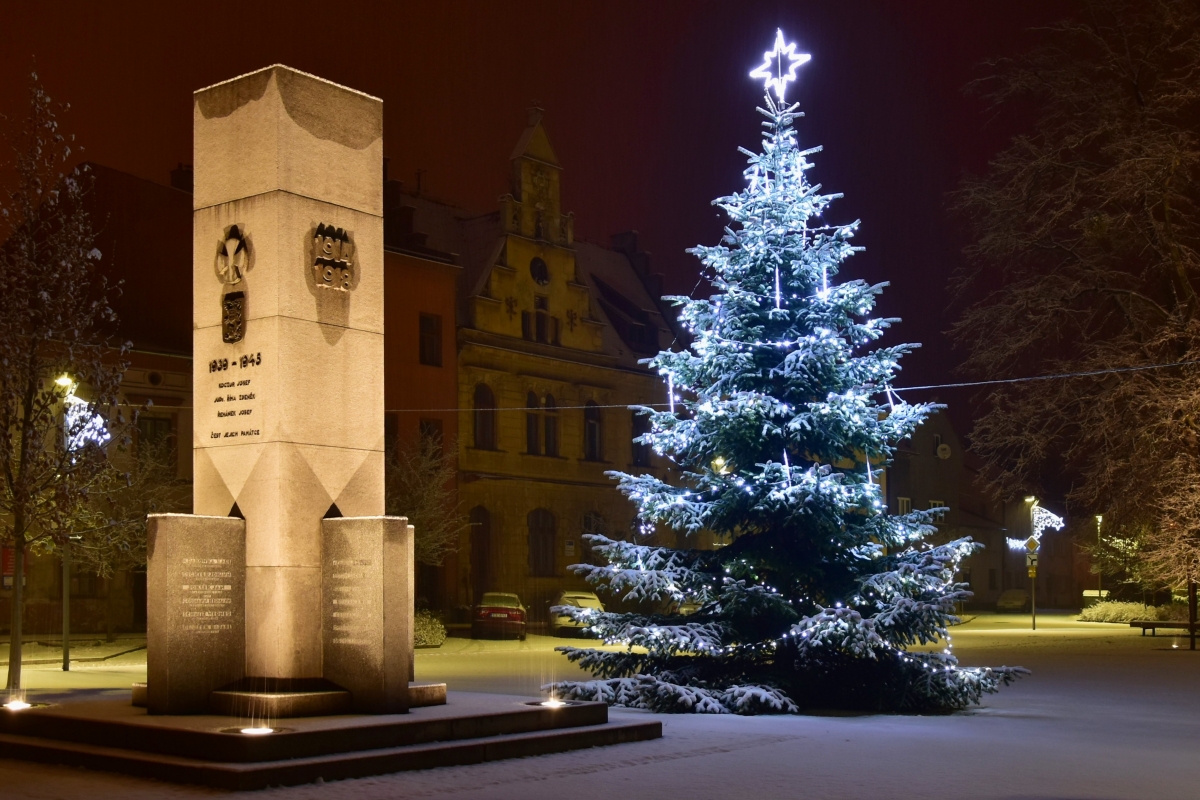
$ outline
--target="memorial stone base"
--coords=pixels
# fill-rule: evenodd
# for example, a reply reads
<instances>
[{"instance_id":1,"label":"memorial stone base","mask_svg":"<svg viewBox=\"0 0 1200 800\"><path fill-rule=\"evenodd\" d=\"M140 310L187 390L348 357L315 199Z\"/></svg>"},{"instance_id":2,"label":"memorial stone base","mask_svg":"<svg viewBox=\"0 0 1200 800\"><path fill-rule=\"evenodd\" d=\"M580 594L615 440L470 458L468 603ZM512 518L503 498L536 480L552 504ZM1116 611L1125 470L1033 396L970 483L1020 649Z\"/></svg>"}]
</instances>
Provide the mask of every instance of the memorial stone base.
<instances>
[{"instance_id":1,"label":"memorial stone base","mask_svg":"<svg viewBox=\"0 0 1200 800\"><path fill-rule=\"evenodd\" d=\"M381 517L323 519L322 617L311 622L322 640L322 677L286 679L247 675L245 652L245 522L239 518L165 514L150 517L148 588L155 600L148 612L148 685L135 688L134 705L145 705L151 714L217 713L247 719L272 719L352 713L391 714L445 702L445 684L409 685L412 672L413 530L405 518Z\"/></svg>"},{"instance_id":2,"label":"memorial stone base","mask_svg":"<svg viewBox=\"0 0 1200 800\"><path fill-rule=\"evenodd\" d=\"M148 519L148 597L153 598L147 609L147 706L151 714L188 714L208 711L211 693L243 678L245 663L245 521L237 518L156 513Z\"/></svg>"}]
</instances>

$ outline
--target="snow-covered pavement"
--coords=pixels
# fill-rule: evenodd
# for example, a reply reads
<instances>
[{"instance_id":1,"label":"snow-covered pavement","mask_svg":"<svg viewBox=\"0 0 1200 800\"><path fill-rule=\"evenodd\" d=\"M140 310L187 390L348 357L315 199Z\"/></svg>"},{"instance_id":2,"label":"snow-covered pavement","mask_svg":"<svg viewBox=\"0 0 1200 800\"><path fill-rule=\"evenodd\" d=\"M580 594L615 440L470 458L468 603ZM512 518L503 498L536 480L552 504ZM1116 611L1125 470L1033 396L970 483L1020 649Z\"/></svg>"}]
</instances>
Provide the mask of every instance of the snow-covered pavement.
<instances>
[{"instance_id":1,"label":"snow-covered pavement","mask_svg":"<svg viewBox=\"0 0 1200 800\"><path fill-rule=\"evenodd\" d=\"M664 738L656 741L527 759L265 791L261 798L524 798L620 798L795 798L892 800L942 797L1008 800L1111 798L1168 800L1200 797L1200 651L1190 653L1182 636L1143 637L1123 626L1075 623L1065 616L1039 615L1039 631L1028 631L1028 617L985 615L955 630L954 648L965 664L1023 664L1035 673L971 711L944 717L832 716L768 717L663 716ZM509 692L570 674L551 648L562 641L532 636L527 642L477 643L454 639L441 651L422 651L418 658L418 679L446 678L453 688ZM207 796L218 792L80 770L0 760L0 796L7 798L178 798ZM76 679L98 686L127 680L137 666L121 664L74 672ZM645 713L612 710L613 719ZM38 671L30 670L30 686L39 683Z\"/></svg>"}]
</instances>

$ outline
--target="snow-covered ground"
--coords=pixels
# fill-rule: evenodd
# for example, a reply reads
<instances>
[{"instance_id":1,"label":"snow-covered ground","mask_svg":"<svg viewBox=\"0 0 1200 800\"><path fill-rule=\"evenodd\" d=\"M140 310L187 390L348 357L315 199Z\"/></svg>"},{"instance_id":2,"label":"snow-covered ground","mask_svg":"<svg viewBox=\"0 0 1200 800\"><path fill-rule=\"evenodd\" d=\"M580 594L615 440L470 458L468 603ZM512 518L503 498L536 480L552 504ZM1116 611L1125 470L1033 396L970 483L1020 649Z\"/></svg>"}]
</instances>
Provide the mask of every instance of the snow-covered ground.
<instances>
[{"instance_id":1,"label":"snow-covered ground","mask_svg":"<svg viewBox=\"0 0 1200 800\"><path fill-rule=\"evenodd\" d=\"M620 798L792 798L893 800L936 797L1023 800L1102 798L1189 800L1200 795L1200 651L1189 652L1183 636L1142 637L1125 626L1075 623L1065 616L1041 615L1037 632L1028 631L1028 617L984 615L955 630L955 650L965 664L1021 664L1035 673L974 710L945 717L831 716L767 717L662 716L665 734L662 740L543 757L264 791L262 798L510 798ZM532 636L526 643L450 641L445 648L418 654L418 679L447 679L453 689L532 693L539 682L574 674L551 649L562 641ZM63 767L49 767L0 759L0 796L7 798L180 798L221 793ZM125 686L140 669L136 661L54 674L54 670L29 670L29 686ZM612 710L613 719L645 713Z\"/></svg>"}]
</instances>

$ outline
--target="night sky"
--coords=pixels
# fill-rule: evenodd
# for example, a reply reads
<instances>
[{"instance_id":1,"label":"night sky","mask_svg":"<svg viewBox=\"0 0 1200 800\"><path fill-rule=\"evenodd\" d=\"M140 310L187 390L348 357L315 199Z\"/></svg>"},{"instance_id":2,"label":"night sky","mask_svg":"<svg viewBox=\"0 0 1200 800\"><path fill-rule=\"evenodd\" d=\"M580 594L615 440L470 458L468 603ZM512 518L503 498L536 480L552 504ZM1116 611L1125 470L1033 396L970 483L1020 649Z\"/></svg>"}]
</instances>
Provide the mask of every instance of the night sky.
<instances>
[{"instance_id":1,"label":"night sky","mask_svg":"<svg viewBox=\"0 0 1200 800\"><path fill-rule=\"evenodd\" d=\"M20 4L7 8L0 68L0 111L20 114L26 73L36 65L51 96L73 106L64 123L84 147L84 157L164 184L178 162L191 163L191 93L196 89L278 61L380 97L385 103L385 149L391 176L414 188L420 170L422 192L474 211L490 212L507 189L508 159L532 100L545 107L547 129L564 168L564 208L575 212L579 237L605 243L611 233L635 228L671 292L689 293L696 284L697 263L684 248L717 242L723 222L710 200L741 188L744 159L735 148L758 146L762 84L747 77L771 44L776 26L813 56L789 91L808 116L798 124L801 144L824 146L809 177L846 196L828 214L835 221L862 219L859 243L868 249L849 263L850 276L891 283L880 312L905 318L895 336L924 346L906 361L898 386L953 381L956 356L944 334L955 316L946 292L947 278L960 262L962 227L946 213L946 196L964 171L979 171L1015 130L1009 119L988 114L982 102L961 92L984 58L1021 53L1041 35L1029 29L1058 20L1071 7L1066 3L915 0L908 2L656 2L325 2L321 3L103 3ZM957 407L960 422L968 394L960 391L937 395Z\"/></svg>"}]
</instances>

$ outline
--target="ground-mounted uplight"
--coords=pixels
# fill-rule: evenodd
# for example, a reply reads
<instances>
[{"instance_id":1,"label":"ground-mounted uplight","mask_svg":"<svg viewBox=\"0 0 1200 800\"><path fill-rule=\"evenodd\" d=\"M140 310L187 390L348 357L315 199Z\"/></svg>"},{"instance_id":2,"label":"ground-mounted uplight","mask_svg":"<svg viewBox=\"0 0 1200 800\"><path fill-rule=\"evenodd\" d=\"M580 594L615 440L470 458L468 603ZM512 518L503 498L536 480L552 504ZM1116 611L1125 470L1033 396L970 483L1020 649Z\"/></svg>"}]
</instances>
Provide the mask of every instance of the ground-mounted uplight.
<instances>
[{"instance_id":1,"label":"ground-mounted uplight","mask_svg":"<svg viewBox=\"0 0 1200 800\"><path fill-rule=\"evenodd\" d=\"M238 727L221 729L221 733L258 737L284 732L288 729L283 728L279 728L256 724L251 724L245 727Z\"/></svg>"},{"instance_id":2,"label":"ground-mounted uplight","mask_svg":"<svg viewBox=\"0 0 1200 800\"><path fill-rule=\"evenodd\" d=\"M21 711L32 707L32 704L22 700L14 699L4 704L3 707L11 711Z\"/></svg>"},{"instance_id":3,"label":"ground-mounted uplight","mask_svg":"<svg viewBox=\"0 0 1200 800\"><path fill-rule=\"evenodd\" d=\"M543 701L531 701L525 704L532 706L551 709L557 709L566 707L579 705L580 703L576 701L564 700L552 697Z\"/></svg>"}]
</instances>

